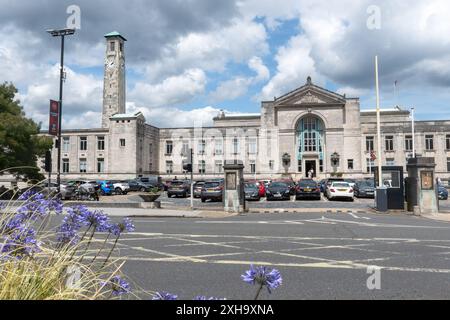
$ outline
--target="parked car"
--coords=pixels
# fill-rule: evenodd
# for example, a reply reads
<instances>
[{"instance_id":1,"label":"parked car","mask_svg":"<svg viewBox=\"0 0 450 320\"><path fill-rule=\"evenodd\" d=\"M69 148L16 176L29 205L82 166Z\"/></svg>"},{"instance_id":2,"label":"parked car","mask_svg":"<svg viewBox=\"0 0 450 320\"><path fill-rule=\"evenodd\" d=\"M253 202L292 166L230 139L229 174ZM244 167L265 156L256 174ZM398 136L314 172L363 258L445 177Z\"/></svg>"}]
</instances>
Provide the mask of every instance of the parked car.
<instances>
[{"instance_id":1,"label":"parked car","mask_svg":"<svg viewBox=\"0 0 450 320\"><path fill-rule=\"evenodd\" d=\"M136 180L146 184L153 185L151 186L156 187L160 189L160 190L164 190L165 188L164 184L162 182L162 178L158 176L148 176L144 177L140 177L136 179Z\"/></svg>"},{"instance_id":2,"label":"parked car","mask_svg":"<svg viewBox=\"0 0 450 320\"><path fill-rule=\"evenodd\" d=\"M364 181L359 181L355 184L354 189L354 193L355 197L360 198L374 198L375 196L375 185L374 180L362 180Z\"/></svg>"},{"instance_id":3,"label":"parked car","mask_svg":"<svg viewBox=\"0 0 450 320\"><path fill-rule=\"evenodd\" d=\"M326 193L327 197L329 200L342 199L347 199L353 201L354 201L354 191L350 184L346 182L332 182L327 189Z\"/></svg>"},{"instance_id":4,"label":"parked car","mask_svg":"<svg viewBox=\"0 0 450 320\"><path fill-rule=\"evenodd\" d=\"M136 180L129 180L127 181L131 191L148 192L155 187L154 185L140 181Z\"/></svg>"},{"instance_id":5,"label":"parked car","mask_svg":"<svg viewBox=\"0 0 450 320\"><path fill-rule=\"evenodd\" d=\"M60 191L60 198L63 200L68 200L72 199L73 196L75 191L75 187L71 186L68 186L64 184L61 184ZM48 193L48 183L44 182L39 184L35 187L41 188L41 191L35 190L42 193L45 195L49 194ZM52 194L56 194L58 190L58 184L56 183L51 182L50 185L50 193Z\"/></svg>"},{"instance_id":6,"label":"parked car","mask_svg":"<svg viewBox=\"0 0 450 320\"><path fill-rule=\"evenodd\" d=\"M204 204L207 200L218 201L223 201L224 184L224 180L220 180L216 181L206 181L204 185L201 194L201 200Z\"/></svg>"},{"instance_id":7,"label":"parked car","mask_svg":"<svg viewBox=\"0 0 450 320\"><path fill-rule=\"evenodd\" d=\"M201 198L201 194L203 187L205 183L205 181L197 181L194 185L194 198Z\"/></svg>"},{"instance_id":8,"label":"parked car","mask_svg":"<svg viewBox=\"0 0 450 320\"><path fill-rule=\"evenodd\" d=\"M100 192L101 186L101 182L93 181L89 181L86 183L92 184L94 187L96 191Z\"/></svg>"},{"instance_id":9,"label":"parked car","mask_svg":"<svg viewBox=\"0 0 450 320\"><path fill-rule=\"evenodd\" d=\"M438 193L439 195L439 200L448 200L448 194L449 194L447 189L442 185L439 185Z\"/></svg>"},{"instance_id":10,"label":"parked car","mask_svg":"<svg viewBox=\"0 0 450 320\"><path fill-rule=\"evenodd\" d=\"M298 184L297 183L296 191L295 195L297 200L304 199L312 199L321 200L321 193L319 184L317 183L313 180L307 179L303 179L305 180L300 180Z\"/></svg>"},{"instance_id":11,"label":"parked car","mask_svg":"<svg viewBox=\"0 0 450 320\"><path fill-rule=\"evenodd\" d=\"M191 186L189 181L177 180L179 181L172 181L170 186L167 191L167 195L170 199L173 196L179 197L180 196L184 198L189 197L190 193Z\"/></svg>"},{"instance_id":12,"label":"parked car","mask_svg":"<svg viewBox=\"0 0 450 320\"><path fill-rule=\"evenodd\" d=\"M352 179L344 179L345 182L349 183L352 188L354 188L355 184L356 184L356 180Z\"/></svg>"},{"instance_id":13,"label":"parked car","mask_svg":"<svg viewBox=\"0 0 450 320\"><path fill-rule=\"evenodd\" d=\"M260 189L257 183L251 182L247 182L249 183L245 183L244 188L245 196L245 200L250 201L260 201L261 198L259 190L261 190Z\"/></svg>"},{"instance_id":14,"label":"parked car","mask_svg":"<svg viewBox=\"0 0 450 320\"><path fill-rule=\"evenodd\" d=\"M285 182L272 182L266 190L266 195L267 201L278 200L290 200L291 192L291 188L289 184Z\"/></svg>"},{"instance_id":15,"label":"parked car","mask_svg":"<svg viewBox=\"0 0 450 320\"><path fill-rule=\"evenodd\" d=\"M319 188L320 186L321 193L325 193L326 185L327 181L325 178L323 181L322 179L319 183Z\"/></svg>"},{"instance_id":16,"label":"parked car","mask_svg":"<svg viewBox=\"0 0 450 320\"><path fill-rule=\"evenodd\" d=\"M110 181L100 181L100 191L101 195L105 196L106 195L112 195L114 191L114 186L112 182Z\"/></svg>"},{"instance_id":17,"label":"parked car","mask_svg":"<svg viewBox=\"0 0 450 320\"><path fill-rule=\"evenodd\" d=\"M113 185L113 189L115 194L122 195L126 195L130 190L130 186L127 181L111 181L111 182Z\"/></svg>"},{"instance_id":18,"label":"parked car","mask_svg":"<svg viewBox=\"0 0 450 320\"><path fill-rule=\"evenodd\" d=\"M330 187L333 182L344 182L346 181L342 178L329 178L328 180L327 178L324 189L324 194L328 193L327 192L327 189Z\"/></svg>"}]
</instances>

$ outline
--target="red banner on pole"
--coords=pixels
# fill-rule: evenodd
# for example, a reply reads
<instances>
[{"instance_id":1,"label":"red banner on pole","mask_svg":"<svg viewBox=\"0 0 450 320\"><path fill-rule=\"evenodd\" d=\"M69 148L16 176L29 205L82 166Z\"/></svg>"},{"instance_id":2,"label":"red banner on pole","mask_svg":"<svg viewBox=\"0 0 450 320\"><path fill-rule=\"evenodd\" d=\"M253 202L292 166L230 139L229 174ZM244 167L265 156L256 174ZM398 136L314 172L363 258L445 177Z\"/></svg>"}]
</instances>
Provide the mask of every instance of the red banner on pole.
<instances>
[{"instance_id":1,"label":"red banner on pole","mask_svg":"<svg viewBox=\"0 0 450 320\"><path fill-rule=\"evenodd\" d=\"M59 114L60 110L59 103L58 101L50 100L50 107L49 126L49 134L55 136L57 136L59 131Z\"/></svg>"}]
</instances>

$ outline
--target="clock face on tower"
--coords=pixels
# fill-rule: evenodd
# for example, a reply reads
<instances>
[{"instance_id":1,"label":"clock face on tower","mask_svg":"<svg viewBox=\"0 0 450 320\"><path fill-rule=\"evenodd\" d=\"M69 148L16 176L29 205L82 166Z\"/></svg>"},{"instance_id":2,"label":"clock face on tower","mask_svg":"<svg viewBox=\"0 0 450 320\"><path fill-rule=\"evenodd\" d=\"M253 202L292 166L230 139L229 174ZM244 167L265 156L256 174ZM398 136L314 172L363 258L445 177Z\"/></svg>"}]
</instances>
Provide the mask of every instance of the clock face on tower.
<instances>
[{"instance_id":1,"label":"clock face on tower","mask_svg":"<svg viewBox=\"0 0 450 320\"><path fill-rule=\"evenodd\" d=\"M112 56L111 58L107 58L105 62L107 70L108 69L112 69L115 65L115 60Z\"/></svg>"}]
</instances>

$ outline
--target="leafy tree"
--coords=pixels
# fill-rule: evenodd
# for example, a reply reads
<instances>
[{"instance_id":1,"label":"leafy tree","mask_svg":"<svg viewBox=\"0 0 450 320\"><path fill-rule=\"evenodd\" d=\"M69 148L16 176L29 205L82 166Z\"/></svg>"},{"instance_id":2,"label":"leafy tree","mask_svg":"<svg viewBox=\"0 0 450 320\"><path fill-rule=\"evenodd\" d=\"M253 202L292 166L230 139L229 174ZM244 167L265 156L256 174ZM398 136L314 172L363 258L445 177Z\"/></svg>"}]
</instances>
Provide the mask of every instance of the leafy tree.
<instances>
[{"instance_id":1,"label":"leafy tree","mask_svg":"<svg viewBox=\"0 0 450 320\"><path fill-rule=\"evenodd\" d=\"M52 148L52 139L48 137L38 136L40 132L40 124L36 124L32 119L27 119L19 100L16 99L17 89L10 83L0 84L0 175L5 173L4 170L13 175L27 179L43 179L43 176L39 173L39 169L37 163L39 157L43 157L46 151Z\"/></svg>"}]
</instances>

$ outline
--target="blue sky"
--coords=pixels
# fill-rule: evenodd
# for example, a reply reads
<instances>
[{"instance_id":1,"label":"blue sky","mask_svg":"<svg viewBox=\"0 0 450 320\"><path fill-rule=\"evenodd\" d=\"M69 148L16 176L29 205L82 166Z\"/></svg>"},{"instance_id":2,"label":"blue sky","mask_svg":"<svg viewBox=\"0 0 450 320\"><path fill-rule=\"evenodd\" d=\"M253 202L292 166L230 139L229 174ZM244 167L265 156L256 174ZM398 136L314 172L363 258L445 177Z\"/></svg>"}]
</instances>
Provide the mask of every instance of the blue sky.
<instances>
[{"instance_id":1,"label":"blue sky","mask_svg":"<svg viewBox=\"0 0 450 320\"><path fill-rule=\"evenodd\" d=\"M237 113L259 113L261 101L282 95L305 84L307 76L311 76L315 84L351 97L361 97L361 109L372 109L375 105L374 72L374 55L379 55L380 67L381 101L384 108L391 108L397 103L406 109L415 106L419 120L450 119L450 33L450 4L444 0L406 2L401 0L357 1L287 0L283 1L261 0L232 0L213 3L209 0L127 1L95 1L79 0L81 29L67 41L66 54L68 76L65 89L65 127L99 127L102 104L103 74L105 43L103 35L114 30L121 32L128 40L126 44L127 66L127 107L129 112L142 111L150 123L161 127L189 126L199 119L208 125L220 109ZM19 96L27 114L46 125L49 100L58 96L58 80L59 42L45 33L46 29L65 24L69 15L66 11L72 2L64 0L23 2L0 1L3 9L0 13L0 81L12 81L20 90ZM398 97L394 95L394 83L398 80Z\"/></svg>"}]
</instances>

